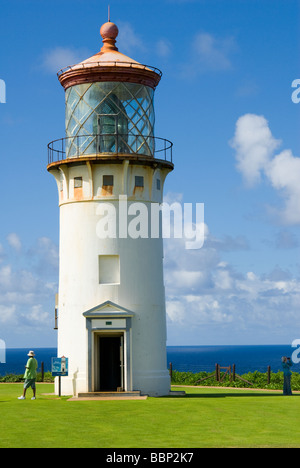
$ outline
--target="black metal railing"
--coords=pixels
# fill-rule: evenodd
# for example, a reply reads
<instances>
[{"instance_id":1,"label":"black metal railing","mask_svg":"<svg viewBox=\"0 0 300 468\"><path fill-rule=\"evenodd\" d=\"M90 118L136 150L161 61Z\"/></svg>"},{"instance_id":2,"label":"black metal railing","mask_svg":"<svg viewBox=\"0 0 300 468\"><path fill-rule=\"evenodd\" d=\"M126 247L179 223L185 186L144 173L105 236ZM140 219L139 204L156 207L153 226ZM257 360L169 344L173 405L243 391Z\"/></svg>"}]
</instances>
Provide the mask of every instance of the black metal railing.
<instances>
[{"instance_id":1,"label":"black metal railing","mask_svg":"<svg viewBox=\"0 0 300 468\"><path fill-rule=\"evenodd\" d=\"M48 164L73 158L88 157L93 157L100 158L107 155L118 156L126 154L130 155L145 156L152 157L156 159L164 160L172 163L173 157L172 152L173 144L171 141L158 137L129 134L104 134L79 135L58 139L53 141L48 144Z\"/></svg>"},{"instance_id":2,"label":"black metal railing","mask_svg":"<svg viewBox=\"0 0 300 468\"><path fill-rule=\"evenodd\" d=\"M121 68L119 67L127 68L131 68L152 71L159 75L161 78L162 72L158 68L148 65L142 64L135 62L108 61L96 61L94 62L90 62L84 63L84 62L76 65L68 66L58 71L57 76L59 77L67 71L75 69L75 70L87 68L88 69L94 67L112 67Z\"/></svg>"}]
</instances>

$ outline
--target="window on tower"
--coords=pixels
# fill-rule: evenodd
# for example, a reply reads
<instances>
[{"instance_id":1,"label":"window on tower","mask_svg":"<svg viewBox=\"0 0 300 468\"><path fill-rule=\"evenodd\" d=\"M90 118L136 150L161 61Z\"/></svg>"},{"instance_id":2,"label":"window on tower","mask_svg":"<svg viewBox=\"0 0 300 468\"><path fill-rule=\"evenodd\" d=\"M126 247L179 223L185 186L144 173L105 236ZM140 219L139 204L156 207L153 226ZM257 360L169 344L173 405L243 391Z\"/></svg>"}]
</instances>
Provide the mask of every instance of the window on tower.
<instances>
[{"instance_id":1,"label":"window on tower","mask_svg":"<svg viewBox=\"0 0 300 468\"><path fill-rule=\"evenodd\" d=\"M101 255L98 257L99 273L99 284L120 284L120 259L118 255Z\"/></svg>"},{"instance_id":2,"label":"window on tower","mask_svg":"<svg viewBox=\"0 0 300 468\"><path fill-rule=\"evenodd\" d=\"M135 176L135 187L144 187L144 177L142 176Z\"/></svg>"},{"instance_id":3,"label":"window on tower","mask_svg":"<svg viewBox=\"0 0 300 468\"><path fill-rule=\"evenodd\" d=\"M82 186L82 177L75 177L74 180L74 188L81 188Z\"/></svg>"},{"instance_id":4,"label":"window on tower","mask_svg":"<svg viewBox=\"0 0 300 468\"><path fill-rule=\"evenodd\" d=\"M103 186L113 186L114 184L114 179L113 175L103 175Z\"/></svg>"},{"instance_id":5,"label":"window on tower","mask_svg":"<svg viewBox=\"0 0 300 468\"><path fill-rule=\"evenodd\" d=\"M101 195L103 196L112 195L113 193L114 180L114 176L112 175L103 175L103 181Z\"/></svg>"}]
</instances>

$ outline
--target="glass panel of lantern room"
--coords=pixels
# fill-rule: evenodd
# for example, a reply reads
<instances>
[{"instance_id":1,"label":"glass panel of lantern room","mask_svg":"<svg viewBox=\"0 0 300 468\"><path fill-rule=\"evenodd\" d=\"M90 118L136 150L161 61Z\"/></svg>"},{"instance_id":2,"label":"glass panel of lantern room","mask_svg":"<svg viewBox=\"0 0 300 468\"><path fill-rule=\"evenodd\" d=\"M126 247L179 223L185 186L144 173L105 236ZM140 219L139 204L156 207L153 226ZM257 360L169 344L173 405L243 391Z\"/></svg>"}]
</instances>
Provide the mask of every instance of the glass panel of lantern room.
<instances>
[{"instance_id":1,"label":"glass panel of lantern room","mask_svg":"<svg viewBox=\"0 0 300 468\"><path fill-rule=\"evenodd\" d=\"M67 139L66 149L67 157L71 157L99 153L136 153L144 155L153 156L154 152L154 128L155 118L153 101L154 97L154 89L143 85L132 83L106 82L83 84L74 86L66 90L66 133Z\"/></svg>"}]
</instances>

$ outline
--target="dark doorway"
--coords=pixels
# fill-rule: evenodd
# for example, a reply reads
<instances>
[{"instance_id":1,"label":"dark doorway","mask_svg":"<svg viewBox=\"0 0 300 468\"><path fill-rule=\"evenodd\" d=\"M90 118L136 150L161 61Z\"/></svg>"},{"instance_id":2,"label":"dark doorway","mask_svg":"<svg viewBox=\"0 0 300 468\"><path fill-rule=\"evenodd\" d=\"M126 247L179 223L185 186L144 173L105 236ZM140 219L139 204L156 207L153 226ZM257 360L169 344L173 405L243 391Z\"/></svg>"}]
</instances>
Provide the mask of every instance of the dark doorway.
<instances>
[{"instance_id":1,"label":"dark doorway","mask_svg":"<svg viewBox=\"0 0 300 468\"><path fill-rule=\"evenodd\" d=\"M100 356L99 363L100 361L100 391L117 391L117 387L121 387L121 337L105 337L101 336L99 348Z\"/></svg>"}]
</instances>

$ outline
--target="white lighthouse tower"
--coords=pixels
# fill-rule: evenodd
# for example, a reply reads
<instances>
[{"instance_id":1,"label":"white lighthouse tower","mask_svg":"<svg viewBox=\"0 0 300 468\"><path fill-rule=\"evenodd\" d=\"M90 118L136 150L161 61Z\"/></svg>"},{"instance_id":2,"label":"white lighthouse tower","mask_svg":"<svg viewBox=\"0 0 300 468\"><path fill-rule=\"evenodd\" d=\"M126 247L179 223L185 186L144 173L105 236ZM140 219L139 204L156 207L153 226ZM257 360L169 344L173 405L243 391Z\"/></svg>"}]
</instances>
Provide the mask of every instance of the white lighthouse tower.
<instances>
[{"instance_id":1,"label":"white lighthouse tower","mask_svg":"<svg viewBox=\"0 0 300 468\"><path fill-rule=\"evenodd\" d=\"M104 42L101 51L83 62L60 71L57 76L65 91L66 113L66 137L48 144L48 171L55 177L58 187L60 214L60 257L58 307L58 356L66 356L69 361L69 374L61 380L61 394L74 395L93 392L136 391L152 396L167 395L171 389L166 356L166 320L163 272L163 242L158 228L151 226L150 212L162 203L164 182L168 173L173 170L172 157L172 144L168 141L154 136L154 91L161 78L161 72L155 68L141 64L119 52L115 45L118 32L117 26L109 21L102 26L100 32Z\"/></svg>"}]
</instances>

